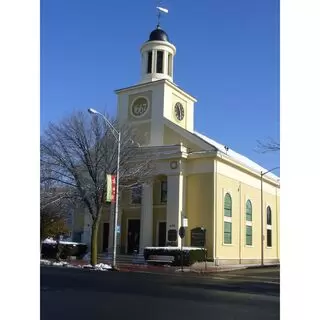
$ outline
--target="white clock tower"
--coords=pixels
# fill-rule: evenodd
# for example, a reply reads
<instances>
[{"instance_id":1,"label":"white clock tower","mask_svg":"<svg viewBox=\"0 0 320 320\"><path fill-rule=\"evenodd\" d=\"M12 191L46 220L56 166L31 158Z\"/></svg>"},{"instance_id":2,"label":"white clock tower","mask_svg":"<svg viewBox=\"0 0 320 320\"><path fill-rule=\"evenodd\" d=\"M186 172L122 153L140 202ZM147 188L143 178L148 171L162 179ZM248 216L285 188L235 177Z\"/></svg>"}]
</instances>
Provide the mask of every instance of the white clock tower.
<instances>
[{"instance_id":1,"label":"white clock tower","mask_svg":"<svg viewBox=\"0 0 320 320\"><path fill-rule=\"evenodd\" d=\"M176 141L171 137L166 128L166 124L170 124L177 125L189 131L193 132L194 126L194 104L197 100L177 86L173 81L173 71L174 59L176 52L176 48L169 40L168 34L158 25L155 30L150 33L149 38L141 47L141 78L139 83L133 86L121 89L115 91L118 96L118 118L121 123L129 123L135 127L139 138L139 143L145 145L157 146L178 143L181 141Z\"/></svg>"}]
</instances>

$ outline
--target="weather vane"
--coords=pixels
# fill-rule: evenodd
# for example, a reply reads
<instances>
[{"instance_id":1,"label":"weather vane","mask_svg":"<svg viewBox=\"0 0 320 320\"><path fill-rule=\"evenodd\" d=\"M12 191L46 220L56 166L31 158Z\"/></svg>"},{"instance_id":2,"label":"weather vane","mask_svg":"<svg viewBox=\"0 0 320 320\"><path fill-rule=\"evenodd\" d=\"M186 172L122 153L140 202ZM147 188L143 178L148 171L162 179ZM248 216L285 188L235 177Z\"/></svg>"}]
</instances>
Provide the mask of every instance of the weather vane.
<instances>
[{"instance_id":1,"label":"weather vane","mask_svg":"<svg viewBox=\"0 0 320 320\"><path fill-rule=\"evenodd\" d=\"M158 6L156 7L158 11L157 15L158 19L157 29L158 28L160 27L160 23L161 13L168 13L168 9ZM160 3L161 5L161 2Z\"/></svg>"}]
</instances>

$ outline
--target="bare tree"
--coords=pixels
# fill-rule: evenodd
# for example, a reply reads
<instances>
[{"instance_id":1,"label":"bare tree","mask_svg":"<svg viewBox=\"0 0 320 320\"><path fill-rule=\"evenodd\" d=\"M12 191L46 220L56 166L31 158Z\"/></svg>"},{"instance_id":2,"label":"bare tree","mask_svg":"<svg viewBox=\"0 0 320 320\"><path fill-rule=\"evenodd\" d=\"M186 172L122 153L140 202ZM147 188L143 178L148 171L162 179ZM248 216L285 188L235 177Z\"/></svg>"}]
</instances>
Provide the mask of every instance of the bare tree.
<instances>
[{"instance_id":1,"label":"bare tree","mask_svg":"<svg viewBox=\"0 0 320 320\"><path fill-rule=\"evenodd\" d=\"M269 138L265 141L262 141L258 140L257 142L257 146L256 151L260 153L277 152L281 151L280 150L280 143L277 141L271 138Z\"/></svg>"},{"instance_id":2,"label":"bare tree","mask_svg":"<svg viewBox=\"0 0 320 320\"><path fill-rule=\"evenodd\" d=\"M91 265L97 265L97 239L102 210L105 201L106 179L106 174L116 174L117 162L117 141L103 119L80 112L74 114L57 124L50 123L47 129L41 137L41 184L49 184L53 187L59 188L60 192L53 197L49 196L46 202L58 202L62 199L67 199L75 204L85 207L88 211L92 219L91 246ZM122 137L121 146L120 169L120 190L135 183L141 183L150 177L152 168L150 164L152 159L146 157L145 152L134 141L133 131L128 127L119 127L117 122L113 119L108 119L121 133Z\"/></svg>"}]
</instances>

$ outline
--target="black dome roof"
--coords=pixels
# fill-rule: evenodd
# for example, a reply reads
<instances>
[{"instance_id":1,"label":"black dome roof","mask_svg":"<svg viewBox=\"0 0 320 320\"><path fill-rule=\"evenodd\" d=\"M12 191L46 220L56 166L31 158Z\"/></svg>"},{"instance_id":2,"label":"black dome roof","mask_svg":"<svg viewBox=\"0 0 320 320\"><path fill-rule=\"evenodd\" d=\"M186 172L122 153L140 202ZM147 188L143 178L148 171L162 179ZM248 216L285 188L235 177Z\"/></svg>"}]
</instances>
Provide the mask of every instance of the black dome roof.
<instances>
[{"instance_id":1,"label":"black dome roof","mask_svg":"<svg viewBox=\"0 0 320 320\"><path fill-rule=\"evenodd\" d=\"M166 32L159 27L158 27L150 33L149 40L147 41L165 41L169 42L169 38Z\"/></svg>"}]
</instances>

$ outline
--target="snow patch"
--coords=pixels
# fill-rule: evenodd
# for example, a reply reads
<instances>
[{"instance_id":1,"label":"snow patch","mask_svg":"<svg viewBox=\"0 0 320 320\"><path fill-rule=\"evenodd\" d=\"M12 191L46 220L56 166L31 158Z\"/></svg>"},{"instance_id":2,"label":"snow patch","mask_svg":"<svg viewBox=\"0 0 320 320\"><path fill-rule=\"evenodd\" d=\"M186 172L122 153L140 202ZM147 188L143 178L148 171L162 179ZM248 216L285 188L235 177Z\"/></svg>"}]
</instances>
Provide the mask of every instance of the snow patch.
<instances>
[{"instance_id":1,"label":"snow patch","mask_svg":"<svg viewBox=\"0 0 320 320\"><path fill-rule=\"evenodd\" d=\"M83 265L82 268L88 268L93 270L102 271L106 271L112 269L112 267L110 265L102 263L100 263L94 266L90 265L92 264Z\"/></svg>"},{"instance_id":2,"label":"snow patch","mask_svg":"<svg viewBox=\"0 0 320 320\"><path fill-rule=\"evenodd\" d=\"M145 249L150 250L166 250L170 251L173 250L171 251L181 250L181 247L145 247ZM189 250L187 251L196 250L203 250L203 248L199 247L182 247L183 250Z\"/></svg>"},{"instance_id":3,"label":"snow patch","mask_svg":"<svg viewBox=\"0 0 320 320\"><path fill-rule=\"evenodd\" d=\"M203 140L207 143L218 149L219 151L224 153L234 159L250 168L259 172L266 172L267 170L248 158L240 154L229 148L227 152L226 153L225 146L206 136L198 132L194 131L194 134ZM271 178L279 181L279 177L274 174L270 172L265 175Z\"/></svg>"},{"instance_id":4,"label":"snow patch","mask_svg":"<svg viewBox=\"0 0 320 320\"><path fill-rule=\"evenodd\" d=\"M51 265L51 261L43 259L40 259L40 264L43 265Z\"/></svg>"},{"instance_id":5,"label":"snow patch","mask_svg":"<svg viewBox=\"0 0 320 320\"><path fill-rule=\"evenodd\" d=\"M68 263L63 261L59 261L61 262L52 262L52 265L55 266L64 266L68 265Z\"/></svg>"},{"instance_id":6,"label":"snow patch","mask_svg":"<svg viewBox=\"0 0 320 320\"><path fill-rule=\"evenodd\" d=\"M66 241L62 240L58 242L61 244L69 245L73 245L75 246L80 244L84 245L86 244L78 242ZM46 238L46 239L42 241L42 243L47 244L57 244L57 241L52 238Z\"/></svg>"}]
</instances>

